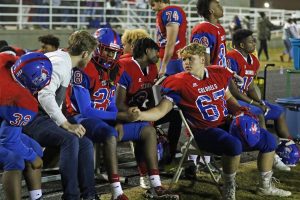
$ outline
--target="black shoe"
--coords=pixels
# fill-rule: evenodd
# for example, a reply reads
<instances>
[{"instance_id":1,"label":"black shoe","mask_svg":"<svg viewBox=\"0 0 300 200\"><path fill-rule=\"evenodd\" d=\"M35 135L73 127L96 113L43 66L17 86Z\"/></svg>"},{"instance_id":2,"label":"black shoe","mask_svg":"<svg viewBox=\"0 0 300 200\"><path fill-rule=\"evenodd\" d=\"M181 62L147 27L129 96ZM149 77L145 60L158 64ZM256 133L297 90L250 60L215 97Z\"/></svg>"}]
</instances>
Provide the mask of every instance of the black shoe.
<instances>
[{"instance_id":1,"label":"black shoe","mask_svg":"<svg viewBox=\"0 0 300 200\"><path fill-rule=\"evenodd\" d=\"M184 172L186 178L189 179L196 180L197 178L197 174L196 176L197 172L197 166L193 163L189 165L190 166L185 167Z\"/></svg>"}]
</instances>

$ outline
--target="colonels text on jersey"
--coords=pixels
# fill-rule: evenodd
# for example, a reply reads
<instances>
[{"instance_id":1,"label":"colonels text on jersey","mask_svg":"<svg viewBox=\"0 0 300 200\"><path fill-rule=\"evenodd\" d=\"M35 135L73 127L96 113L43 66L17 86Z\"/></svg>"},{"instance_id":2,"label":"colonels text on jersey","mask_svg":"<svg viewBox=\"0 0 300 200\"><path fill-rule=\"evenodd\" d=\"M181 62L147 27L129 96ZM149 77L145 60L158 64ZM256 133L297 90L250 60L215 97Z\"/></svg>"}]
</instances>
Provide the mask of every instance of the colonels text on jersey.
<instances>
[{"instance_id":1,"label":"colonels text on jersey","mask_svg":"<svg viewBox=\"0 0 300 200\"><path fill-rule=\"evenodd\" d=\"M224 68L217 66L210 66L205 69L205 77L201 80L195 76L187 72L183 72L169 77L164 81L162 90L165 97L170 100L177 104L182 110L185 116L190 124L193 128L200 128L217 127L223 124L228 113L226 106L225 93L227 89L229 82L234 74L226 68Z\"/></svg>"}]
</instances>

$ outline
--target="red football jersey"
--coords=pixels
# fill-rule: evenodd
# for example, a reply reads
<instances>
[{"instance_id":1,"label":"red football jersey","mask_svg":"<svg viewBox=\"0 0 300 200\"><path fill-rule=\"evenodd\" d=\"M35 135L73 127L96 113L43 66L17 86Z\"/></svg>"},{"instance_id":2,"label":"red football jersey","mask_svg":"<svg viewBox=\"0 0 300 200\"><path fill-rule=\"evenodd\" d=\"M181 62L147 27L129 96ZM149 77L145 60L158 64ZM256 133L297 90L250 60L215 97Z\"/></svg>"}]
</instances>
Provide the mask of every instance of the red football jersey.
<instances>
[{"instance_id":1,"label":"red football jersey","mask_svg":"<svg viewBox=\"0 0 300 200\"><path fill-rule=\"evenodd\" d=\"M229 51L227 54L227 59L228 67L235 71L239 76L243 77L244 81L244 85L241 89L243 93L244 92L248 91L249 84L250 85L253 81L254 77L255 77L260 66L260 64L257 58L252 54L248 54L249 56L248 60L247 62L247 57L245 57L238 51L234 49L234 50Z\"/></svg>"},{"instance_id":2,"label":"red football jersey","mask_svg":"<svg viewBox=\"0 0 300 200\"><path fill-rule=\"evenodd\" d=\"M179 25L179 29L178 33L175 47L172 59L176 59L178 58L177 51L185 46L186 46L186 34L187 24L186 15L184 11L180 7L176 6L167 6L162 10L157 13L156 23L157 35L157 41L160 48L160 50L159 54L160 58L163 58L165 49L165 46L167 41L167 37L166 26L171 23L175 23Z\"/></svg>"},{"instance_id":3,"label":"red football jersey","mask_svg":"<svg viewBox=\"0 0 300 200\"><path fill-rule=\"evenodd\" d=\"M38 111L38 103L37 101L28 90L16 82L12 77L10 68L16 60L18 58L9 54L4 53L0 53L0 72L1 76L0 83L0 121L5 120L12 126L24 126L30 121L34 118Z\"/></svg>"},{"instance_id":4,"label":"red football jersey","mask_svg":"<svg viewBox=\"0 0 300 200\"><path fill-rule=\"evenodd\" d=\"M227 90L229 82L233 75L232 71L222 67L218 66L210 66L205 69L205 76L202 80L191 74L187 72L182 72L178 74L173 75L169 77L163 82L162 89L163 95L168 99L172 101L181 108L189 124L194 128L201 128L201 129L213 127L217 127L223 124L228 113L227 106L226 108L225 91Z\"/></svg>"},{"instance_id":5,"label":"red football jersey","mask_svg":"<svg viewBox=\"0 0 300 200\"><path fill-rule=\"evenodd\" d=\"M220 65L226 67L227 63L226 62L226 34L224 28L219 24L215 25L209 22L205 22L198 23L192 30L192 32L190 41L193 42L199 43L203 45L208 48L209 48L210 54L210 64L215 65Z\"/></svg>"},{"instance_id":6,"label":"red football jersey","mask_svg":"<svg viewBox=\"0 0 300 200\"><path fill-rule=\"evenodd\" d=\"M90 80L89 87L90 85L90 91L92 104L94 108L101 110L107 110L107 109L110 105L110 103L115 103L115 95L116 85L119 80L122 69L120 68L119 72L116 79L113 83L110 83L109 78L108 72L104 70L98 70L94 63L90 61L84 70L84 71L88 76Z\"/></svg>"},{"instance_id":7,"label":"red football jersey","mask_svg":"<svg viewBox=\"0 0 300 200\"><path fill-rule=\"evenodd\" d=\"M127 93L126 101L129 106L137 106L142 109L147 109L154 106L154 101L153 97L152 88L157 78L158 72L156 64L150 64L143 72L137 61L132 58L128 58L119 60L119 64L124 70L119 82L120 86L126 89Z\"/></svg>"}]
</instances>

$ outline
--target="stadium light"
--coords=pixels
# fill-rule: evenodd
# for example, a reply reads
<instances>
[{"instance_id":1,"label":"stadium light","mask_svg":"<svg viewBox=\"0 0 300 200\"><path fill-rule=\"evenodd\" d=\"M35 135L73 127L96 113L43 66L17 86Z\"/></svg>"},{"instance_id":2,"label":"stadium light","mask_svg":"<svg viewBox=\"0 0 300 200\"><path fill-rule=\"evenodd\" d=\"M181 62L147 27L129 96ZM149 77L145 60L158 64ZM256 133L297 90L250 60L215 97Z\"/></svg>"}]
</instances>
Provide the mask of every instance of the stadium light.
<instances>
[{"instance_id":1,"label":"stadium light","mask_svg":"<svg viewBox=\"0 0 300 200\"><path fill-rule=\"evenodd\" d=\"M270 7L270 3L269 2L265 2L264 5L265 8L269 8Z\"/></svg>"}]
</instances>

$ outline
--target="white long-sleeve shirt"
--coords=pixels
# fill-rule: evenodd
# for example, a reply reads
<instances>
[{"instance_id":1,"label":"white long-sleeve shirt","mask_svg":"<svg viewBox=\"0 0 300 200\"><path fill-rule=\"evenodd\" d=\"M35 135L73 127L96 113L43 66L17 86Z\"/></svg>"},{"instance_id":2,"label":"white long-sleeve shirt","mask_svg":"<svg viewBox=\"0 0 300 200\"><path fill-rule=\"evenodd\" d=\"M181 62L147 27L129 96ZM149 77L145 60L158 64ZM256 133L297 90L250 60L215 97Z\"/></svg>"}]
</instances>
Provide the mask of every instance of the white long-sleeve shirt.
<instances>
[{"instance_id":1,"label":"white long-sleeve shirt","mask_svg":"<svg viewBox=\"0 0 300 200\"><path fill-rule=\"evenodd\" d=\"M53 70L51 78L50 84L41 90L38 94L38 100L40 104L44 110L57 125L59 126L67 120L62 112L61 107L66 94L66 90L70 82L71 78L72 64L70 55L66 52L60 50L56 50L58 51L47 53L45 54L50 60L53 66Z\"/></svg>"}]
</instances>

